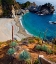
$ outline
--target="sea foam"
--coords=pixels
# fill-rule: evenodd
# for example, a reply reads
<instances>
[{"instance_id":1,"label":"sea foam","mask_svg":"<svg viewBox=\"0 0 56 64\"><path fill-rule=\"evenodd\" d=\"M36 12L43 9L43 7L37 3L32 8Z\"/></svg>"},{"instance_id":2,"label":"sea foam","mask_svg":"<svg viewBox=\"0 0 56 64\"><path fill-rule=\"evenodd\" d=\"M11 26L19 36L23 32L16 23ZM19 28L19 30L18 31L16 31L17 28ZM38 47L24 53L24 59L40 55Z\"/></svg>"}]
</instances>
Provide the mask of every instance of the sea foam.
<instances>
[{"instance_id":1,"label":"sea foam","mask_svg":"<svg viewBox=\"0 0 56 64\"><path fill-rule=\"evenodd\" d=\"M25 29L25 31L27 34L33 36L33 34L31 34L27 31L24 27L22 23L22 16L20 16L19 21L20 19L20 23L23 28L24 29Z\"/></svg>"}]
</instances>

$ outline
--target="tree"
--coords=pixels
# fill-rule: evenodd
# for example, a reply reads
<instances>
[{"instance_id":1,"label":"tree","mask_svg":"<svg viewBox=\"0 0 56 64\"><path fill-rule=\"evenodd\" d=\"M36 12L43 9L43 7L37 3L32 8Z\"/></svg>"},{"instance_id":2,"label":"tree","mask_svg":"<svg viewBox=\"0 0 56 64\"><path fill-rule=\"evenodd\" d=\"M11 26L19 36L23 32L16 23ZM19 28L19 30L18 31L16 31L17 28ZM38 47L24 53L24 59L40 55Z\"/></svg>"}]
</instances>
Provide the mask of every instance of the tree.
<instances>
[{"instance_id":1,"label":"tree","mask_svg":"<svg viewBox=\"0 0 56 64\"><path fill-rule=\"evenodd\" d=\"M10 5L13 5L14 4L14 0L6 0L4 1Z\"/></svg>"},{"instance_id":2,"label":"tree","mask_svg":"<svg viewBox=\"0 0 56 64\"><path fill-rule=\"evenodd\" d=\"M0 6L2 3L2 1L0 0Z\"/></svg>"},{"instance_id":3,"label":"tree","mask_svg":"<svg viewBox=\"0 0 56 64\"><path fill-rule=\"evenodd\" d=\"M20 4L21 6L21 8L26 9L24 8L28 8L28 5L29 7L31 3L28 1L26 3Z\"/></svg>"},{"instance_id":4,"label":"tree","mask_svg":"<svg viewBox=\"0 0 56 64\"><path fill-rule=\"evenodd\" d=\"M30 4L30 3L28 0L25 4L27 8Z\"/></svg>"}]
</instances>

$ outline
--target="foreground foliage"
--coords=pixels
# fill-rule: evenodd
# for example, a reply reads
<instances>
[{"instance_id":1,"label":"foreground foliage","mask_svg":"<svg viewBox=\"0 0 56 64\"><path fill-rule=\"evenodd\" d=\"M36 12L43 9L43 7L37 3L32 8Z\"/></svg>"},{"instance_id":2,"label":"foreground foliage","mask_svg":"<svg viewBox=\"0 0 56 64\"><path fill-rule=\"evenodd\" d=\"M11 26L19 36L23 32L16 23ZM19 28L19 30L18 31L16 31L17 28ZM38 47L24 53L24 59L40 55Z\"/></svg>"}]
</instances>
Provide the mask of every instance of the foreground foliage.
<instances>
[{"instance_id":1,"label":"foreground foliage","mask_svg":"<svg viewBox=\"0 0 56 64\"><path fill-rule=\"evenodd\" d=\"M15 53L15 49L13 48L9 48L9 49L7 53L9 55L11 55Z\"/></svg>"},{"instance_id":2,"label":"foreground foliage","mask_svg":"<svg viewBox=\"0 0 56 64\"><path fill-rule=\"evenodd\" d=\"M35 48L35 50L42 51L43 51L49 54L54 54L52 53L54 52L45 45L40 46L42 45L36 45Z\"/></svg>"},{"instance_id":3,"label":"foreground foliage","mask_svg":"<svg viewBox=\"0 0 56 64\"><path fill-rule=\"evenodd\" d=\"M16 42L12 42L10 45L12 47L14 47L18 44Z\"/></svg>"},{"instance_id":4,"label":"foreground foliage","mask_svg":"<svg viewBox=\"0 0 56 64\"><path fill-rule=\"evenodd\" d=\"M20 60L20 61L25 61L27 64L31 64L31 59L32 59L32 57L34 58L32 55L30 56L31 53L35 54L36 53L36 54L39 54L39 53L41 54L44 53L43 55L45 56L46 53L47 56L46 57L48 57L47 59L50 57L51 58L51 61L56 62L55 57L54 56L56 56L54 53L56 53L56 45L53 45L53 44L42 43L42 44L40 44L38 42L40 42L40 39L34 38L33 39L36 42L30 41L33 42L32 45L34 45L32 49L29 48L29 46L26 47L29 49L27 52L25 49L24 51L21 52L21 51L18 51L18 53L21 53L18 55L18 60ZM12 56L12 54L14 54L14 52L17 52L15 51L14 46L16 46L16 42L17 42L19 45L21 42L17 41L12 42L11 40L8 41L7 42L2 42L0 43L0 47L2 47L1 50L2 50L2 52L0 52L0 57L1 55L4 54L4 52L3 51L5 51L5 54L8 54L8 56ZM38 60L35 58L34 61L33 60L34 64L38 64ZM12 47L10 48L10 45L13 43ZM35 49L36 51L33 50L34 47L35 46ZM29 38L29 40L32 40L32 38ZM5 47L5 45L8 46L9 45L9 47ZM31 43L28 43L29 45L31 45ZM9 48L9 49L6 48ZM33 55L36 56L36 55ZM27 39L28 40L28 38ZM3 45L3 44L5 44ZM28 51L30 51L28 52ZM43 51L45 51L43 52ZM29 53L29 52L31 52ZM47 52L45 53L45 52ZM52 56L52 55L54 55ZM28 41L29 42L29 41ZM3 46L3 47L2 46ZM5 48L4 47L5 47ZM7 50L6 49L7 49ZM6 51L5 50L6 50ZM7 50L8 50L8 51ZM6 51L7 51L7 52ZM39 51L40 51L40 52ZM49 57L48 57L49 56ZM36 60L35 60L36 59ZM8 63L7 64L8 64Z\"/></svg>"},{"instance_id":5,"label":"foreground foliage","mask_svg":"<svg viewBox=\"0 0 56 64\"><path fill-rule=\"evenodd\" d=\"M39 64L39 62L37 58L34 62L34 64Z\"/></svg>"},{"instance_id":6,"label":"foreground foliage","mask_svg":"<svg viewBox=\"0 0 56 64\"><path fill-rule=\"evenodd\" d=\"M21 60L26 60L30 59L30 55L28 51L24 50L20 53L19 58Z\"/></svg>"}]
</instances>

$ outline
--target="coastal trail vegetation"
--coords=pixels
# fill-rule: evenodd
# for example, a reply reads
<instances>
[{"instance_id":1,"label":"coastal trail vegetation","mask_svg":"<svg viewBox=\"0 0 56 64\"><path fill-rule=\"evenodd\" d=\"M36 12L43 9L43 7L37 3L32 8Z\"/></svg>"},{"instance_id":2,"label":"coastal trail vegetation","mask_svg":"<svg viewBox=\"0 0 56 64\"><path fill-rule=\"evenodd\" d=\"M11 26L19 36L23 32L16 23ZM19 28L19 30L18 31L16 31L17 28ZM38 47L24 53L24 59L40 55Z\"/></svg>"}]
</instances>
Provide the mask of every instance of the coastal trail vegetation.
<instances>
[{"instance_id":1,"label":"coastal trail vegetation","mask_svg":"<svg viewBox=\"0 0 56 64\"><path fill-rule=\"evenodd\" d=\"M28 53L29 52L31 58L30 59L31 59L33 64L35 64L37 62L38 63L38 60L36 60L38 58L38 55L44 55L45 58L51 61L56 62L56 45L51 43L48 44L47 42L44 41L44 42L42 42L42 39L38 38L38 37L29 37L29 38L25 38L20 41L14 40L14 42L11 41L11 40L5 42L0 42L0 59L1 59L1 61L0 64L1 64L1 62L3 63L4 61L3 59L5 58L6 61L6 57L9 57L10 55L7 54L8 50L10 50L11 47L13 49L12 52L13 54L12 55L13 55L13 57L15 57L15 58L13 58L13 62L15 60L16 63L16 59L19 61L21 60L19 59L21 57L20 55L23 50L29 51L27 53L26 52L24 52L26 55L24 56L24 58L29 56L27 56ZM28 60L26 60L26 62L32 62ZM13 50L15 50L14 52ZM26 43L27 43L27 46ZM16 45L16 44L18 44ZM15 59L15 58L17 58ZM3 60L3 62L2 61ZM24 43L24 44L23 44ZM15 53L15 54L14 54ZM16 55L16 56L15 55ZM20 56L20 57L19 56Z\"/></svg>"}]
</instances>

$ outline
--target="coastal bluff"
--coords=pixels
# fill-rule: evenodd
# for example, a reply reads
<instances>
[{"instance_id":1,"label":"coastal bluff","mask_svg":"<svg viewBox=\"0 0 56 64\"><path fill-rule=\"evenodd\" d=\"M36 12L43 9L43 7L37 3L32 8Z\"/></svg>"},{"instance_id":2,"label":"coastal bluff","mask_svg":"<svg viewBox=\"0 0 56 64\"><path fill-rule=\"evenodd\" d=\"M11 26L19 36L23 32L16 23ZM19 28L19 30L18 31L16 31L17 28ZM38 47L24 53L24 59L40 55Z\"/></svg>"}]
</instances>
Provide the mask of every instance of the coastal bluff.
<instances>
[{"instance_id":1,"label":"coastal bluff","mask_svg":"<svg viewBox=\"0 0 56 64\"><path fill-rule=\"evenodd\" d=\"M50 3L46 3L42 5L39 5L34 2L32 3L29 1L26 2L22 4L21 4L18 2L17 2L21 8L21 9L28 10L29 10L29 12L35 13L39 15L42 15L53 14L55 10L54 6Z\"/></svg>"},{"instance_id":2,"label":"coastal bluff","mask_svg":"<svg viewBox=\"0 0 56 64\"><path fill-rule=\"evenodd\" d=\"M29 10L30 12L35 13L39 15L42 15L53 14L55 10L53 5L50 3L45 3L47 4L37 6L36 3L34 6L34 2L31 6L30 4Z\"/></svg>"},{"instance_id":3,"label":"coastal bluff","mask_svg":"<svg viewBox=\"0 0 56 64\"><path fill-rule=\"evenodd\" d=\"M10 18L12 17L12 4L15 9L16 10L18 10L20 8L19 4L16 4L18 3L14 0L0 0L0 18L5 18L3 17Z\"/></svg>"}]
</instances>

